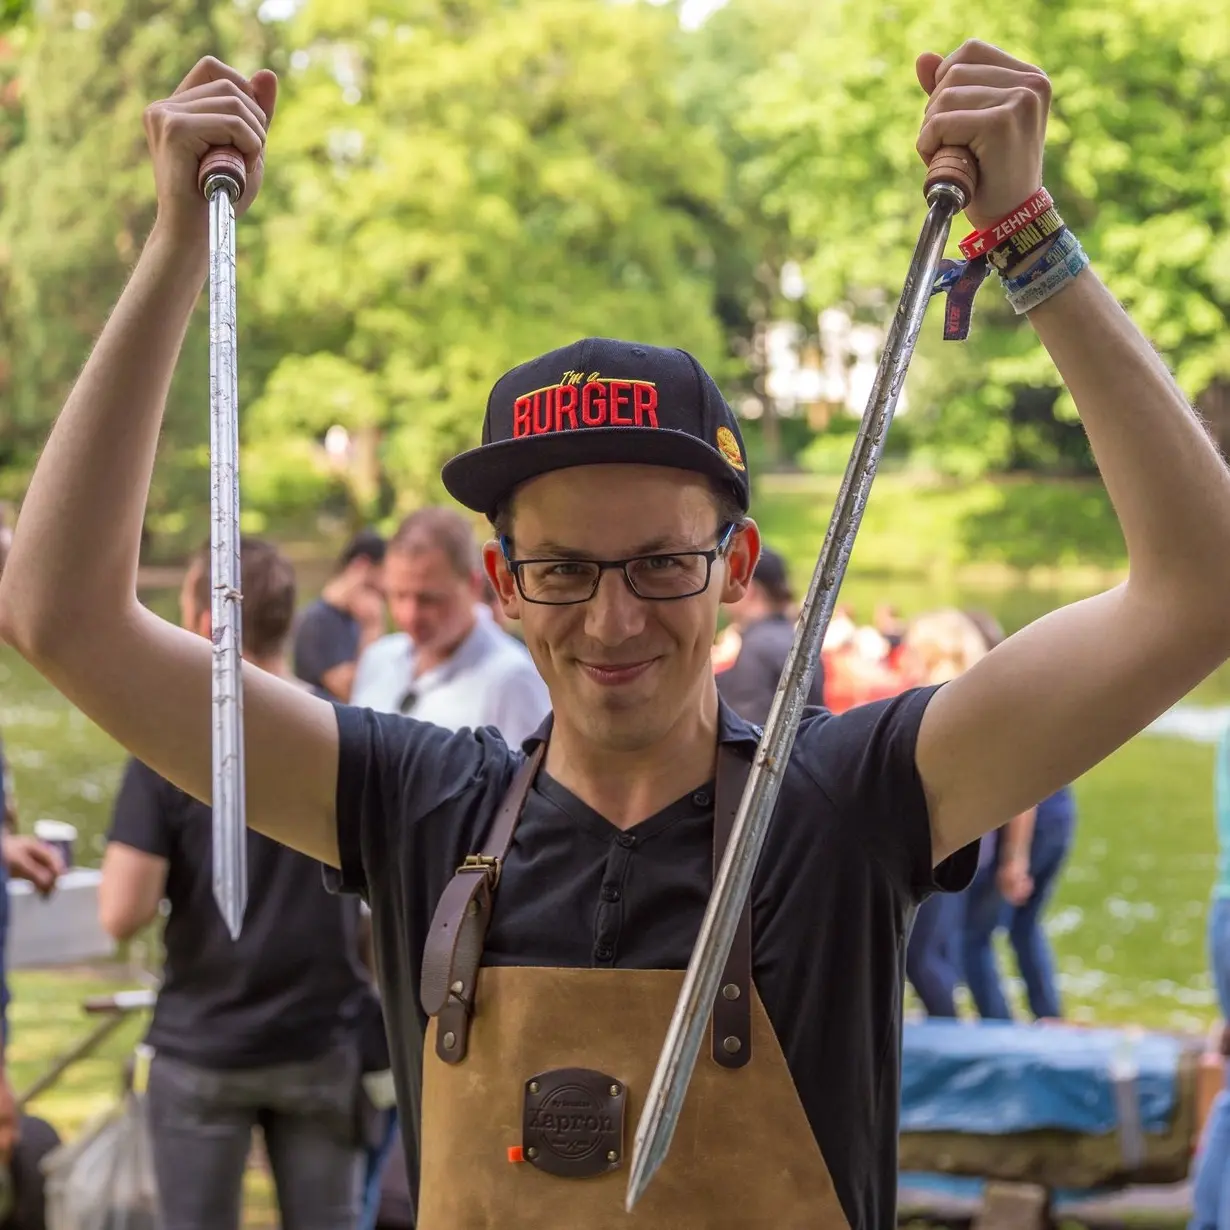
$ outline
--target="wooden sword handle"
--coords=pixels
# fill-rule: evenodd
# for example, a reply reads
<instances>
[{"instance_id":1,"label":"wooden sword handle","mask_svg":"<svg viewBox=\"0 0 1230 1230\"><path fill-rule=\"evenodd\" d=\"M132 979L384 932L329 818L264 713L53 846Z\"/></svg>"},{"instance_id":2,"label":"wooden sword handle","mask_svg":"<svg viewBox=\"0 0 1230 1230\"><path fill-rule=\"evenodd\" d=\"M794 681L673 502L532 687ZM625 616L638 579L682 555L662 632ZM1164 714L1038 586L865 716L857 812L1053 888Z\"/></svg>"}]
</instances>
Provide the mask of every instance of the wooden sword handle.
<instances>
[{"instance_id":1,"label":"wooden sword handle","mask_svg":"<svg viewBox=\"0 0 1230 1230\"><path fill-rule=\"evenodd\" d=\"M978 184L978 164L971 151L963 147L941 147L930 161L924 187L924 196L936 185L941 182L953 184L965 195L967 207L974 198Z\"/></svg>"},{"instance_id":2,"label":"wooden sword handle","mask_svg":"<svg viewBox=\"0 0 1230 1230\"><path fill-rule=\"evenodd\" d=\"M198 189L204 194L208 178L215 174L224 174L233 179L238 186L238 196L242 196L246 188L246 164L242 155L238 149L232 146L212 148L201 160L198 177Z\"/></svg>"}]
</instances>

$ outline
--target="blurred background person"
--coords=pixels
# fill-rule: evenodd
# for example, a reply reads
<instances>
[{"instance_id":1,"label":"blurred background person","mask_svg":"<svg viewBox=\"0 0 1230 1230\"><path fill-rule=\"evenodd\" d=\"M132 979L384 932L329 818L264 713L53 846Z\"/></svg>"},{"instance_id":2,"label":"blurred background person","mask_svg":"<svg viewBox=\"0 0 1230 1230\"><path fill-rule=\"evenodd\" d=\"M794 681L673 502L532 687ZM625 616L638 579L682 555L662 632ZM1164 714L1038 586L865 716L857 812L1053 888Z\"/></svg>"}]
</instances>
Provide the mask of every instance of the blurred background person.
<instances>
[{"instance_id":1,"label":"blurred background person","mask_svg":"<svg viewBox=\"0 0 1230 1230\"><path fill-rule=\"evenodd\" d=\"M930 1017L956 1017L955 993L962 980L960 949L964 894L933 893L919 906L908 943L906 961L907 978ZM958 609L944 609L918 616L908 626L901 645L904 674L916 685L945 683L965 672L988 652L986 642L977 625Z\"/></svg>"},{"instance_id":2,"label":"blurred background person","mask_svg":"<svg viewBox=\"0 0 1230 1230\"><path fill-rule=\"evenodd\" d=\"M31 836L19 835L17 810L9 766L0 742L0 1167L8 1173L10 1197L7 1213L0 1214L0 1230L45 1230L44 1178L39 1162L60 1143L58 1134L47 1121L18 1112L8 1070L7 1055L10 990L7 974L9 911L8 883L11 877L28 880L43 897L49 895L66 867L58 849ZM3 508L4 523L0 535L0 573L4 566L11 534L7 524L7 505Z\"/></svg>"},{"instance_id":3,"label":"blurred background person","mask_svg":"<svg viewBox=\"0 0 1230 1230\"><path fill-rule=\"evenodd\" d=\"M483 574L479 547L472 525L460 514L444 507L426 507L408 515L388 543L383 568L384 593L395 632L377 639L360 658L351 695L352 703L385 712L413 716L450 729L493 725L513 747L536 730L551 709L546 687L521 643L480 612L483 601Z\"/></svg>"},{"instance_id":4,"label":"blurred background person","mask_svg":"<svg viewBox=\"0 0 1230 1230\"><path fill-rule=\"evenodd\" d=\"M249 899L242 934L233 941L212 896L212 811L136 759L129 759L117 797L99 887L99 921L116 940L127 940L156 919L164 896L169 902L162 981L145 1041L152 1050L146 1094L164 1230L237 1230L253 1128L260 1126L285 1230L352 1230L358 1216L363 1142L359 1129L363 1031L383 1028L374 991L360 961L360 901L328 892L318 862L248 829L247 836ZM286 654L295 608L295 580L291 564L272 544L246 537L241 544L244 661L288 679ZM210 637L210 575L208 548L195 555L185 575L180 600L183 627Z\"/></svg>"},{"instance_id":5,"label":"blurred background person","mask_svg":"<svg viewBox=\"0 0 1230 1230\"><path fill-rule=\"evenodd\" d=\"M45 1230L45 1181L39 1162L61 1142L59 1136L49 1122L18 1112L7 1066L9 987L7 975L7 944L9 924L8 879L12 877L29 879L43 896L51 892L64 867L58 850L34 838L16 835L16 814L7 785L7 766L0 751L0 812L3 816L3 857L0 861L0 1166L7 1171L11 1196L7 1214L0 1214L0 1230Z\"/></svg>"},{"instance_id":6,"label":"blurred background person","mask_svg":"<svg viewBox=\"0 0 1230 1230\"><path fill-rule=\"evenodd\" d=\"M516 634L515 629L516 621L509 619L505 614L497 593L489 578L484 574L482 578L482 591L478 610L481 616L490 617L501 630L507 633L512 637L524 648L524 644Z\"/></svg>"},{"instance_id":7,"label":"blurred background person","mask_svg":"<svg viewBox=\"0 0 1230 1230\"><path fill-rule=\"evenodd\" d=\"M343 702L349 702L358 660L364 650L385 632L386 620L381 571L386 543L375 530L366 529L356 534L341 552L332 575L323 588L320 596L303 611L296 624L293 647L293 672L299 679Z\"/></svg>"},{"instance_id":8,"label":"blurred background person","mask_svg":"<svg viewBox=\"0 0 1230 1230\"><path fill-rule=\"evenodd\" d=\"M1224 729L1215 752L1214 779L1214 814L1218 853L1215 878L1211 894L1208 924L1208 945L1210 964L1223 1024L1230 1021L1230 727L1229 723ZM1226 1230L1230 1225L1230 1092L1224 1089L1214 1099L1204 1130L1194 1169L1190 1230ZM1221 1051L1229 1051L1230 1027L1224 1027Z\"/></svg>"},{"instance_id":9,"label":"blurred background person","mask_svg":"<svg viewBox=\"0 0 1230 1230\"><path fill-rule=\"evenodd\" d=\"M725 701L745 720L762 726L766 721L794 639L796 613L785 561L778 553L763 546L752 579L742 599L725 607L731 626L738 636L737 651L732 660L718 652L715 656L715 668L730 660L716 675L718 690ZM825 676L823 662L818 662L807 701L810 705L823 706Z\"/></svg>"},{"instance_id":10,"label":"blurred background person","mask_svg":"<svg viewBox=\"0 0 1230 1230\"><path fill-rule=\"evenodd\" d=\"M1035 1019L1058 1019L1062 1011L1052 948L1044 930L1043 917L1071 849L1076 821L1075 799L1071 787L1067 785L982 840L978 872L964 896L961 955L964 978L979 1013L985 1019L1011 1019L1012 1014L1004 992L993 945L996 930L1006 928L1025 990L1030 1011ZM989 651L1004 639L1004 631L986 611L966 612L978 627Z\"/></svg>"}]
</instances>

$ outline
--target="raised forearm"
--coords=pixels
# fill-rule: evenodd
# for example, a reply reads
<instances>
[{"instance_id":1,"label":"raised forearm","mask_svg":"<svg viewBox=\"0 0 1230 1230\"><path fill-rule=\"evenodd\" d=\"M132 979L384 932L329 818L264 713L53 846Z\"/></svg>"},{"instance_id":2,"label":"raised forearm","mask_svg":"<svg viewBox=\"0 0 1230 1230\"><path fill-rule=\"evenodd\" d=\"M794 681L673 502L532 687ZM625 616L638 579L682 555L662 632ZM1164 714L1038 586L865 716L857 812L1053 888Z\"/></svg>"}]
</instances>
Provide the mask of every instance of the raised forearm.
<instances>
[{"instance_id":1,"label":"raised forearm","mask_svg":"<svg viewBox=\"0 0 1230 1230\"><path fill-rule=\"evenodd\" d=\"M142 525L165 402L179 351L208 269L207 237L189 243L155 227L133 274L54 427L29 487L0 587L0 621L6 638L25 650L59 643L88 621L104 620L133 606Z\"/></svg>"},{"instance_id":2,"label":"raised forearm","mask_svg":"<svg viewBox=\"0 0 1230 1230\"><path fill-rule=\"evenodd\" d=\"M1123 529L1130 560L1131 586L1168 588L1230 599L1230 571L1225 566L1230 548L1230 475L1208 434L1157 354L1091 269L1084 270L1073 284L1031 312L1030 320L1053 359L1078 408L1100 470ZM1224 604L1216 617L1224 619Z\"/></svg>"}]
</instances>

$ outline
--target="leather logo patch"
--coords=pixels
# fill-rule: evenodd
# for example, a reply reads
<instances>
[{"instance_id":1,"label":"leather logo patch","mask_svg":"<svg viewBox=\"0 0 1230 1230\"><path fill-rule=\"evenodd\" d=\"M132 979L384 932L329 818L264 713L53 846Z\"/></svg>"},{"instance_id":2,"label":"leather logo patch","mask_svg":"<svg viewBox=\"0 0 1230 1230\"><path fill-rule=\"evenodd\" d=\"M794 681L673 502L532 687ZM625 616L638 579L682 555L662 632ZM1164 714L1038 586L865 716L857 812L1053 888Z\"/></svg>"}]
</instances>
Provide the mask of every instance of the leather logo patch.
<instances>
[{"instance_id":1,"label":"leather logo patch","mask_svg":"<svg viewBox=\"0 0 1230 1230\"><path fill-rule=\"evenodd\" d=\"M599 1175L618 1168L622 1160L626 1090L621 1080L589 1069L567 1068L546 1071L525 1081L523 1120L523 1151L525 1159L547 1173L566 1178L581 1178Z\"/></svg>"}]
</instances>

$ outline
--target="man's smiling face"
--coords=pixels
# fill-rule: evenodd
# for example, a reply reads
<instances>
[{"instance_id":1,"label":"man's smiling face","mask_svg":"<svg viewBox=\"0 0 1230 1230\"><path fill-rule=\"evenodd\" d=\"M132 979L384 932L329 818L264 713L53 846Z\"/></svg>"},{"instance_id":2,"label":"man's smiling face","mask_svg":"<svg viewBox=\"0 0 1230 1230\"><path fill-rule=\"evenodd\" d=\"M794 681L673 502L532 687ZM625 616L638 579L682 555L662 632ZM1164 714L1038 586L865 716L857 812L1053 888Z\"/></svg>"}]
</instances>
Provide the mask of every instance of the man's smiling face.
<instances>
[{"instance_id":1,"label":"man's smiling face","mask_svg":"<svg viewBox=\"0 0 1230 1230\"><path fill-rule=\"evenodd\" d=\"M720 605L742 596L760 545L754 523L747 522L745 529L733 535L726 553L714 561L708 587L698 595L670 601L648 601L633 594L620 570L606 570L591 601L556 607L525 601L493 544L486 551L487 568L509 615L521 620L525 641L549 689L556 717L598 745L629 752L656 742L699 707L713 679L710 657ZM690 472L659 467L620 464L587 466L550 472L527 483L515 494L511 553L515 559L606 560L715 549L725 528L712 484Z\"/></svg>"}]
</instances>

